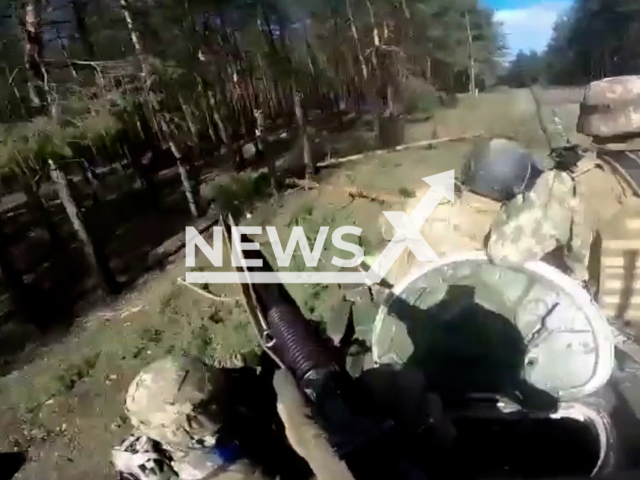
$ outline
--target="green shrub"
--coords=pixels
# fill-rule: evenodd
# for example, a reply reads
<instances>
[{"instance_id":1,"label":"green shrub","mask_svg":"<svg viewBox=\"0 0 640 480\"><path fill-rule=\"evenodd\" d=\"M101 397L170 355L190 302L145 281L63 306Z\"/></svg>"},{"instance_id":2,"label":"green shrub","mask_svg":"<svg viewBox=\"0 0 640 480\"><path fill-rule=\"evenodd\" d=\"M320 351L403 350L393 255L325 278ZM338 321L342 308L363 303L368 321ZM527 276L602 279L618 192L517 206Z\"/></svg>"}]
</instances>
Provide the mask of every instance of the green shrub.
<instances>
[{"instance_id":1,"label":"green shrub","mask_svg":"<svg viewBox=\"0 0 640 480\"><path fill-rule=\"evenodd\" d=\"M268 174L264 172L257 175L251 174L233 176L224 181L214 184L211 193L211 201L222 211L236 217L252 207L258 201L267 197L270 193L271 182Z\"/></svg>"},{"instance_id":2,"label":"green shrub","mask_svg":"<svg viewBox=\"0 0 640 480\"><path fill-rule=\"evenodd\" d=\"M423 80L414 78L409 78L403 86L404 104L405 114L410 115L418 114L427 115L433 114L441 105L441 94L432 86Z\"/></svg>"}]
</instances>

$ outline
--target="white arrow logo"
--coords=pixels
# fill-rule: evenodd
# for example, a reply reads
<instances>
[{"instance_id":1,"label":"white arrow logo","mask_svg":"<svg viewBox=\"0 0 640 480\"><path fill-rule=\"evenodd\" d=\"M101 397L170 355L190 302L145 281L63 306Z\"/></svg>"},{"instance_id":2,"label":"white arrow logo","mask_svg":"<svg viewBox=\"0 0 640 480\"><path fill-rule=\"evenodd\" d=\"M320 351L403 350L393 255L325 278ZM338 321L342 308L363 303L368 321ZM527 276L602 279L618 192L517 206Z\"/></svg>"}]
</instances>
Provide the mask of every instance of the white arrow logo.
<instances>
[{"instance_id":1,"label":"white arrow logo","mask_svg":"<svg viewBox=\"0 0 640 480\"><path fill-rule=\"evenodd\" d=\"M422 178L431 187L408 217L405 212L392 211L388 212L383 212L397 232L391 241L372 266L367 275L367 281L374 283L380 282L402 253L406 247L410 248L419 261L437 261L438 257L422 235L420 229L427 219L444 197L454 203L455 182L454 170L450 170L442 173Z\"/></svg>"}]
</instances>

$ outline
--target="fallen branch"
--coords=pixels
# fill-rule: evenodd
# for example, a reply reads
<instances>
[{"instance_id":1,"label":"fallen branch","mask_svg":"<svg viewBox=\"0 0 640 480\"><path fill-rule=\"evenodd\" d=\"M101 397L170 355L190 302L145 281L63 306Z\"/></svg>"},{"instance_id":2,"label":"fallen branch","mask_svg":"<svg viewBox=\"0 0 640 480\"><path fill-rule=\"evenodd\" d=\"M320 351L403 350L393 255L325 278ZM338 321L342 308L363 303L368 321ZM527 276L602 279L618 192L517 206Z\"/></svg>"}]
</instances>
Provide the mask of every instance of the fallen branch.
<instances>
[{"instance_id":1,"label":"fallen branch","mask_svg":"<svg viewBox=\"0 0 640 480\"><path fill-rule=\"evenodd\" d=\"M450 137L423 141L402 145L388 149L376 150L341 158L328 160L318 163L316 167L321 168L360 159L371 156L402 151L410 149L425 147L441 143L461 141L481 137L483 134L475 134L457 137Z\"/></svg>"},{"instance_id":2,"label":"fallen branch","mask_svg":"<svg viewBox=\"0 0 640 480\"><path fill-rule=\"evenodd\" d=\"M294 186L299 189L307 190L312 189L318 188L321 186L317 182L310 180L302 179L290 178L286 179L286 183Z\"/></svg>"},{"instance_id":3,"label":"fallen branch","mask_svg":"<svg viewBox=\"0 0 640 480\"><path fill-rule=\"evenodd\" d=\"M354 199L358 198L363 199L374 201L380 203L400 201L405 200L402 196L389 193L382 192L375 194L371 194L363 191L355 187L342 187L350 197Z\"/></svg>"},{"instance_id":4,"label":"fallen branch","mask_svg":"<svg viewBox=\"0 0 640 480\"><path fill-rule=\"evenodd\" d=\"M346 202L337 208L338 211L343 210L343 209L348 207L353 203L354 199L355 198L351 197L350 198L348 202Z\"/></svg>"},{"instance_id":5,"label":"fallen branch","mask_svg":"<svg viewBox=\"0 0 640 480\"><path fill-rule=\"evenodd\" d=\"M183 278L179 277L177 280L177 283L185 286L213 301L232 302L236 302L236 298L234 298L219 296L214 295L196 286L185 281Z\"/></svg>"},{"instance_id":6,"label":"fallen branch","mask_svg":"<svg viewBox=\"0 0 640 480\"><path fill-rule=\"evenodd\" d=\"M337 189L341 190L353 199L360 198L382 203L387 202L391 203L393 202L406 200L405 198L399 195L389 192L380 192L375 194L366 192L356 187L348 186L343 186L321 185L326 188L331 189ZM299 188L302 188L306 190L319 188L322 186L316 182L308 180L291 179L287 179L287 183L294 185Z\"/></svg>"}]
</instances>

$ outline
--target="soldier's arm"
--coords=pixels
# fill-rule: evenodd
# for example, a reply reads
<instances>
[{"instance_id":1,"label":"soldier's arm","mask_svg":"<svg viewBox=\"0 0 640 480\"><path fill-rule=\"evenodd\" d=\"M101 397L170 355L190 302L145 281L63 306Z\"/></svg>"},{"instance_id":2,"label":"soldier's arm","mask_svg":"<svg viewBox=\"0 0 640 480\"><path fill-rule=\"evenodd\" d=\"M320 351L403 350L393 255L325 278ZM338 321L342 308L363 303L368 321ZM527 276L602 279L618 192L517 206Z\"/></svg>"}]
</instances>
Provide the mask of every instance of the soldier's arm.
<instances>
[{"instance_id":1,"label":"soldier's arm","mask_svg":"<svg viewBox=\"0 0 640 480\"><path fill-rule=\"evenodd\" d=\"M572 216L572 223L570 236L567 248L567 263L573 272L575 277L580 281L587 281L589 276L588 269L589 258L593 233L592 226L589 220L583 203L580 197L578 190L575 197L571 200L570 205Z\"/></svg>"},{"instance_id":2,"label":"soldier's arm","mask_svg":"<svg viewBox=\"0 0 640 480\"><path fill-rule=\"evenodd\" d=\"M292 376L284 370L278 370L274 376L274 385L277 395L277 408L284 425L288 440L299 455L307 461L317 480L355 480L344 462L342 462L333 450L321 428L310 418L306 404Z\"/></svg>"},{"instance_id":3,"label":"soldier's arm","mask_svg":"<svg viewBox=\"0 0 640 480\"><path fill-rule=\"evenodd\" d=\"M563 230L569 231L571 215L566 212L568 199L565 193L567 189L565 175L555 171L548 171L541 176L530 191L513 199L503 207L491 226L487 250L488 257L497 264L517 264L540 259L545 255L566 242L567 238Z\"/></svg>"},{"instance_id":4,"label":"soldier's arm","mask_svg":"<svg viewBox=\"0 0 640 480\"><path fill-rule=\"evenodd\" d=\"M557 236L552 224L546 221L544 211L535 205L528 199L515 198L501 211L491 227L486 250L488 257L493 263L506 265L518 264L540 259L544 254L554 249L558 244Z\"/></svg>"}]
</instances>

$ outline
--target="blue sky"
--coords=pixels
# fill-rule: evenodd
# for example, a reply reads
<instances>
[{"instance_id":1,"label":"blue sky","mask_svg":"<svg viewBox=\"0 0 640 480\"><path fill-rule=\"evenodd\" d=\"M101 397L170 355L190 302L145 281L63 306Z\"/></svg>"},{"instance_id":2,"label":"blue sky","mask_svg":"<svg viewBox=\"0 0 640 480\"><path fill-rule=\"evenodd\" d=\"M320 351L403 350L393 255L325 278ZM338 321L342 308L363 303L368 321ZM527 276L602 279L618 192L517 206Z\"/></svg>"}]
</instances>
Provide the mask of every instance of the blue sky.
<instances>
[{"instance_id":1,"label":"blue sky","mask_svg":"<svg viewBox=\"0 0 640 480\"><path fill-rule=\"evenodd\" d=\"M511 56L519 50L536 50L540 51L544 49L550 37L553 24L558 15L565 11L571 4L573 0L480 0L487 5L496 10L496 20L503 22L503 29L506 35Z\"/></svg>"}]
</instances>

